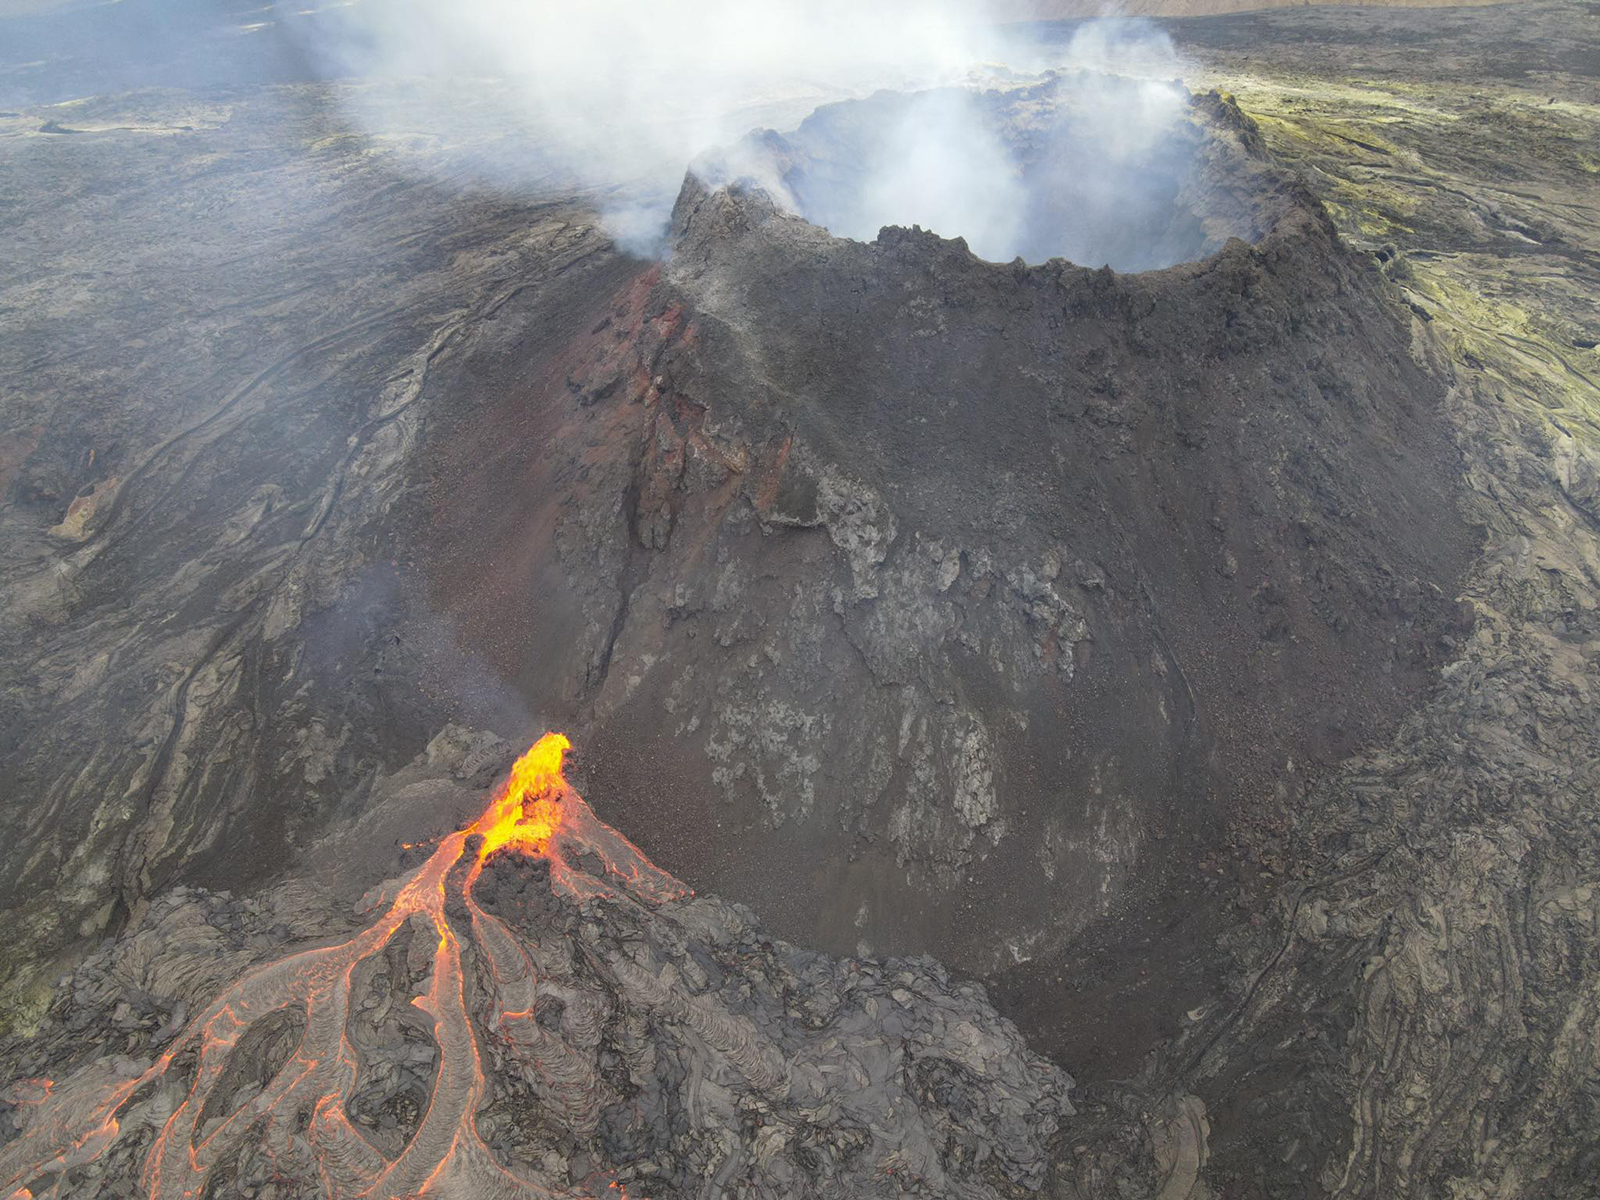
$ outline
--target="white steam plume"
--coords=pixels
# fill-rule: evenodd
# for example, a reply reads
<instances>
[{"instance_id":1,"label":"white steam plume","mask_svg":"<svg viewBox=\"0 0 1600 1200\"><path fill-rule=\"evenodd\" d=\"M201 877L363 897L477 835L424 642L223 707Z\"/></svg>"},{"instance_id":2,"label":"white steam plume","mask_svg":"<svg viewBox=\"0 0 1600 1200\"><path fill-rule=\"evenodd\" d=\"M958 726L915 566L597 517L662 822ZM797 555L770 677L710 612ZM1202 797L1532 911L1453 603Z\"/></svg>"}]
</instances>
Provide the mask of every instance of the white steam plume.
<instances>
[{"instance_id":1,"label":"white steam plume","mask_svg":"<svg viewBox=\"0 0 1600 1200\"><path fill-rule=\"evenodd\" d=\"M904 90L993 81L1010 68L1034 70L1062 59L995 27L990 0L696 0L362 0L339 11L338 36L314 48L334 72L377 82L347 91L349 116L375 137L425 134L451 163L501 187L541 186L554 180L594 189L609 229L625 247L642 253L653 249L684 168L707 148L730 145L754 127L791 128L817 105L886 88ZM964 235L980 254L1014 243L1030 198L1013 162L960 93L946 92L913 106L858 198L859 221L841 235L871 236L870 223L921 223L947 236ZM1177 72L1169 41L1125 33L1086 27L1065 51L1067 64ZM1108 112L1110 144L1158 136L1172 112Z\"/></svg>"}]
</instances>

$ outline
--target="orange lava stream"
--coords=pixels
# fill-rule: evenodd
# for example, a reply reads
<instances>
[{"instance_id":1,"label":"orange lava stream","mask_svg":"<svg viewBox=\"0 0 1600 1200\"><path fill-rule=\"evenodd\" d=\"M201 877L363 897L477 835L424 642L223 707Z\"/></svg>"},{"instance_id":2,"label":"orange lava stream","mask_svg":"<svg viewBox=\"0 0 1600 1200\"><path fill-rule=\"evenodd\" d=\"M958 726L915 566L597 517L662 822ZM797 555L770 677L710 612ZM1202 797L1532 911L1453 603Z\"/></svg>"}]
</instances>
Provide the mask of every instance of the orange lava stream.
<instances>
[{"instance_id":1,"label":"orange lava stream","mask_svg":"<svg viewBox=\"0 0 1600 1200\"><path fill-rule=\"evenodd\" d=\"M211 1169L238 1152L247 1136L257 1138L273 1161L313 1167L331 1200L428 1196L515 1200L565 1195L519 1178L498 1163L476 1130L476 1116L487 1092L478 1035L468 1012L460 938L444 911L452 889L469 912L470 938L492 981L497 1017L489 1022L505 1052L538 1069L574 1127L592 1122L596 1100L576 1079L567 1046L534 1022L535 978L528 954L506 925L478 905L471 892L492 854L512 851L548 861L552 890L577 901L623 893L652 907L690 892L594 815L561 774L568 738L551 732L519 759L479 820L447 837L415 872L367 897L367 909L388 905L375 922L344 944L297 953L257 968L241 978L188 1026L154 1064L134 1078L110 1081L99 1063L58 1085L43 1080L16 1087L37 1110L21 1134L0 1152L0 1196L13 1200L61 1197L68 1170L99 1158L118 1140L122 1111L139 1090L161 1078L181 1055L198 1049L193 1081L144 1157L140 1186L149 1200L186 1200L202 1194ZM386 1158L349 1122L346 1109L357 1080L357 1058L347 1036L352 975L411 921L423 921L438 936L428 988L412 1002L432 1019L439 1066L427 1110L409 1143L395 1159ZM287 1008L303 1011L306 1029L294 1053L258 1094L218 1122L201 1118L241 1036L256 1021ZM580 871L568 861L569 852L593 854L604 867L604 877ZM482 840L458 883L452 876L474 837Z\"/></svg>"}]
</instances>

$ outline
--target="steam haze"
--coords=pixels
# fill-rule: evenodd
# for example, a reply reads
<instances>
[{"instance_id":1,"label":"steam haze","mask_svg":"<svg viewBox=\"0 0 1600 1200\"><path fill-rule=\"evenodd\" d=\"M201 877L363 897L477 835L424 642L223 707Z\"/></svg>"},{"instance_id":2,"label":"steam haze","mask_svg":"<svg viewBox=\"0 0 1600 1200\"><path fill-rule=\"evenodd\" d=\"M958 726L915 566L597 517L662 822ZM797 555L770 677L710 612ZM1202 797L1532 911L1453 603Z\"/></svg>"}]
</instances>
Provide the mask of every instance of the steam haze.
<instances>
[{"instance_id":1,"label":"steam haze","mask_svg":"<svg viewBox=\"0 0 1600 1200\"><path fill-rule=\"evenodd\" d=\"M500 157L476 166L511 185L556 165L593 187L676 175L696 154L762 125L791 124L823 102L887 87L906 88L958 81L999 44L983 26L984 8L975 3L851 5L837 1L751 5L722 0L641 5L607 0L581 5L482 0L443 5L424 0L355 4L339 12L336 38L315 48L332 74L411 81L400 96L380 87L357 99L353 115L374 132L387 130L398 116L452 141L468 143L489 113L507 127L526 128L539 142L526 159Z\"/></svg>"},{"instance_id":2,"label":"steam haze","mask_svg":"<svg viewBox=\"0 0 1600 1200\"><path fill-rule=\"evenodd\" d=\"M354 4L335 13L335 36L309 48L329 72L381 81L351 93L347 115L375 137L420 130L451 148L453 170L464 156L472 175L512 189L559 179L593 190L609 230L626 248L645 255L658 251L668 211L686 166L714 147L730 147L753 128L792 129L819 105L885 90L927 91L899 107L888 126L873 131L836 195L823 195L815 178L805 201L762 164L726 152L717 159L724 174L753 176L781 202L844 236L870 239L883 224L920 224L945 236L963 236L983 258L1047 257L1083 243L1039 231L1040 215L1056 209L1040 191L1074 179L1075 207L1093 209L1050 217L1088 227L1105 221L1126 187L1143 185L1123 167L1150 158L1182 116L1182 93L1168 83L1181 70L1169 40L1151 27L1122 22L1084 26L1066 47L1043 48L994 23L991 6L970 0L935 3L695 3L679 0L646 6L607 0L585 5L469 0L445 6L419 0ZM1046 149L1047 171L1022 161L1017 144L990 120L980 89L1048 68L1135 71L1150 82L1096 98L1093 87L1079 88L1071 144ZM522 150L507 152L507 128L526 131Z\"/></svg>"}]
</instances>

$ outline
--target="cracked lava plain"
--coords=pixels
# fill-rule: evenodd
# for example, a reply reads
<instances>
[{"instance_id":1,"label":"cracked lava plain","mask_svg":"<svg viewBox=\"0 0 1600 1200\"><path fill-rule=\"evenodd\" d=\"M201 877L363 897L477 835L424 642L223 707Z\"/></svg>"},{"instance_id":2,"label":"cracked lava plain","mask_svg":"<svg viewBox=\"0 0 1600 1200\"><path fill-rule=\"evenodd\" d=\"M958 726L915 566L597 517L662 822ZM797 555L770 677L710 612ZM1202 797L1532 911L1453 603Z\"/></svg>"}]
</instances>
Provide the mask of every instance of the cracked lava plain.
<instances>
[{"instance_id":1,"label":"cracked lava plain","mask_svg":"<svg viewBox=\"0 0 1600 1200\"><path fill-rule=\"evenodd\" d=\"M242 977L187 1026L152 1066L120 1080L107 1067L89 1068L61 1084L34 1080L24 1100L41 1108L28 1130L0 1154L0 1194L10 1200L66 1197L68 1173L105 1153L119 1139L124 1111L178 1063L193 1062L193 1081L144 1156L140 1191L152 1200L202 1196L211 1170L253 1139L288 1173L318 1177L330 1198L396 1198L425 1195L504 1198L568 1195L520 1178L499 1164L475 1128L486 1087L479 1034L470 1015L462 966L463 938L471 941L484 968L479 975L492 996L488 1035L544 1080L549 1094L581 1110L582 1071L566 1046L534 1020L535 980L530 958L508 927L473 900L473 887L491 856L504 850L547 861L552 890L572 900L630 897L651 907L689 894L689 889L648 861L632 844L600 821L561 775L567 737L550 732L517 761L481 818L447 837L414 873L369 892L362 906L383 915L343 944L300 952L256 968ZM347 1034L353 973L361 962L382 951L409 922L427 929L436 940L427 988L411 1002L430 1018L438 1055L432 1094L415 1133L396 1158L385 1157L351 1124L346 1108L357 1082L358 1059ZM228 1114L207 1107L242 1036L262 1019L285 1011L303 1014L304 1028L297 1047L256 1096ZM599 860L605 876L587 874L568 861L582 854ZM464 903L468 929L453 928L445 906Z\"/></svg>"}]
</instances>

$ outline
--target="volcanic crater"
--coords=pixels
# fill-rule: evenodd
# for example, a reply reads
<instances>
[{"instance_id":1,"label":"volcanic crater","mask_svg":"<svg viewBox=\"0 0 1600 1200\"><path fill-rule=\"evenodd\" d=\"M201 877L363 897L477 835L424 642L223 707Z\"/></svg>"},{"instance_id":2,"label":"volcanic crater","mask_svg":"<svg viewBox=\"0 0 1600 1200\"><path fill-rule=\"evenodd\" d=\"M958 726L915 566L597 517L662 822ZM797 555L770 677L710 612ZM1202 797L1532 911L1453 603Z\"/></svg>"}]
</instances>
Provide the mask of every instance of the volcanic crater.
<instances>
[{"instance_id":1,"label":"volcanic crater","mask_svg":"<svg viewBox=\"0 0 1600 1200\"><path fill-rule=\"evenodd\" d=\"M1168 176L1167 199L1123 232L1157 259L1217 249L1197 261L1130 275L1066 262L985 262L962 239L888 226L868 242L837 236L793 211L826 172L837 182L878 115L907 103L893 94L822 111L793 135L762 134L688 175L675 208L666 267L608 264L608 289L512 301L440 384L455 404L428 463L430 601L533 710L581 728L594 788L629 813L642 848L673 873L750 904L782 934L843 953L932 952L968 972L1038 971L1109 921L1196 921L1194 862L1229 856L1228 821L1272 823L1315 773L1406 712L1473 624L1457 584L1479 538L1458 513L1459 455L1442 420L1443 386L1420 359L1410 313L1370 261L1344 247L1319 203L1274 165L1230 99L1213 93L1185 102L1183 171ZM1062 127L1059 82L982 102L1051 131ZM1177 974L1159 1024L1213 984ZM759 159L776 170L718 183L716 166ZM1099 1017L1093 981L1080 981L1073 1012L1091 1024Z\"/></svg>"},{"instance_id":2,"label":"volcanic crater","mask_svg":"<svg viewBox=\"0 0 1600 1200\"><path fill-rule=\"evenodd\" d=\"M978 257L994 261L1067 259L1080 264L1135 272L1198 259L1220 250L1230 236L1256 243L1286 210L1258 141L1239 120L1237 110L1216 95L1193 96L1181 83L1079 70L1053 73L1028 86L983 90L951 88L911 93L889 92L821 107L789 134L763 130L697 163L694 174L710 182L745 182L768 189L786 207L836 235L870 242L882 226L919 224L948 237L961 237Z\"/></svg>"}]
</instances>

